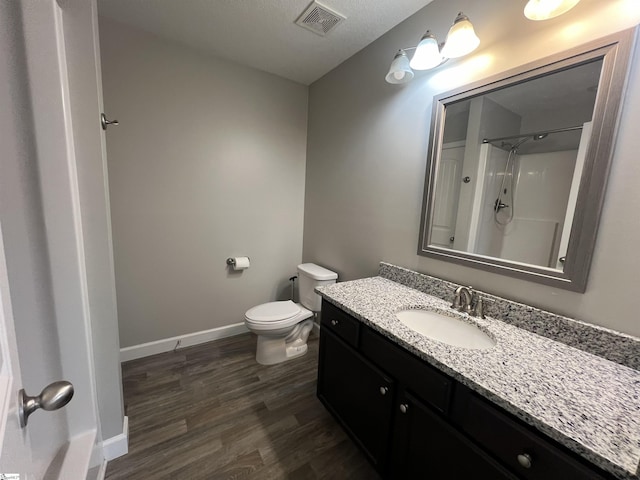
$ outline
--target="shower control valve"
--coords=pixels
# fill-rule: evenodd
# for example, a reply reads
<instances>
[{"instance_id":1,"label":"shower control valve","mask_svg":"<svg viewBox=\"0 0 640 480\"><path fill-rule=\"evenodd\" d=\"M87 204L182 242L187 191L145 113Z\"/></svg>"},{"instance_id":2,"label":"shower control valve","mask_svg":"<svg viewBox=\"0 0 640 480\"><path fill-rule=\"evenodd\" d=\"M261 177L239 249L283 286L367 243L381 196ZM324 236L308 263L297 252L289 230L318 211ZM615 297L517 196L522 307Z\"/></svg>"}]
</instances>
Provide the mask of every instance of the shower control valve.
<instances>
[{"instance_id":1,"label":"shower control valve","mask_svg":"<svg viewBox=\"0 0 640 480\"><path fill-rule=\"evenodd\" d=\"M506 204L502 202L501 202L499 198L497 198L494 204L494 209L497 213L498 212L502 209L507 208L510 206Z\"/></svg>"}]
</instances>

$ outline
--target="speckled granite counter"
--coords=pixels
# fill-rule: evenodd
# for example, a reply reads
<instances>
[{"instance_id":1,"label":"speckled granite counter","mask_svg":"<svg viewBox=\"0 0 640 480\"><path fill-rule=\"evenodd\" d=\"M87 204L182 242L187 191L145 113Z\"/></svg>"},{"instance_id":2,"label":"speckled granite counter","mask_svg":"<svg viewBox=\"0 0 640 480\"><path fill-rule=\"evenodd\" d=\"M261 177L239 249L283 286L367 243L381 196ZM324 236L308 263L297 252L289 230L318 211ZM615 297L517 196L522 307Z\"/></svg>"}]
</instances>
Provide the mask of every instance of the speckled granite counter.
<instances>
[{"instance_id":1,"label":"speckled granite counter","mask_svg":"<svg viewBox=\"0 0 640 480\"><path fill-rule=\"evenodd\" d=\"M598 466L622 479L638 479L640 458L640 371L630 368L491 318L483 320L469 317L450 310L448 302L381 277L374 277L316 288L324 298L390 339ZM446 345L418 334L401 323L395 316L395 312L410 308L426 308L462 318L478 326L497 342L494 348L487 350L472 350Z\"/></svg>"}]
</instances>

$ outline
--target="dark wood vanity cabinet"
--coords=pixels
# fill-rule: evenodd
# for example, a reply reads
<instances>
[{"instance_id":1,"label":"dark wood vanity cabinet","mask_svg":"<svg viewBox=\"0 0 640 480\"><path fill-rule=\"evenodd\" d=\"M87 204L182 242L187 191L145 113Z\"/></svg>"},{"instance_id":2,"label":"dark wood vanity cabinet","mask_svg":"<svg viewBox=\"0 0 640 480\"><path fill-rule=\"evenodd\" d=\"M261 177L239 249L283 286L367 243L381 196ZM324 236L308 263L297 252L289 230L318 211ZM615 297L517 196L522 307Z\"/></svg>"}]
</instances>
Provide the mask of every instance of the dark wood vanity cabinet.
<instances>
[{"instance_id":1,"label":"dark wood vanity cabinet","mask_svg":"<svg viewBox=\"0 0 640 480\"><path fill-rule=\"evenodd\" d=\"M595 480L603 480L610 477L593 470L564 451L499 408L460 384L457 391L451 418L466 434L507 467L521 478L527 480L549 479L578 480L586 479Z\"/></svg>"},{"instance_id":2,"label":"dark wood vanity cabinet","mask_svg":"<svg viewBox=\"0 0 640 480\"><path fill-rule=\"evenodd\" d=\"M506 412L329 303L323 301L318 374L318 397L365 453L382 477L394 479L463 480L474 478L480 480L522 479L527 480L612 480L612 476L593 468L562 447L547 439Z\"/></svg>"},{"instance_id":3,"label":"dark wood vanity cabinet","mask_svg":"<svg viewBox=\"0 0 640 480\"><path fill-rule=\"evenodd\" d=\"M406 390L398 396L398 414L395 421L393 441L391 447L393 459L387 472L380 472L391 478L398 479L461 479L513 480L517 478L509 473L496 462L491 459L477 446L454 428L443 418Z\"/></svg>"},{"instance_id":4,"label":"dark wood vanity cabinet","mask_svg":"<svg viewBox=\"0 0 640 480\"><path fill-rule=\"evenodd\" d=\"M395 390L394 381L365 359L336 335L326 330L321 336L320 357L318 380L318 396L327 408L342 424L350 435L364 451L371 461L380 471L386 467L388 440L391 430L392 409Z\"/></svg>"}]
</instances>

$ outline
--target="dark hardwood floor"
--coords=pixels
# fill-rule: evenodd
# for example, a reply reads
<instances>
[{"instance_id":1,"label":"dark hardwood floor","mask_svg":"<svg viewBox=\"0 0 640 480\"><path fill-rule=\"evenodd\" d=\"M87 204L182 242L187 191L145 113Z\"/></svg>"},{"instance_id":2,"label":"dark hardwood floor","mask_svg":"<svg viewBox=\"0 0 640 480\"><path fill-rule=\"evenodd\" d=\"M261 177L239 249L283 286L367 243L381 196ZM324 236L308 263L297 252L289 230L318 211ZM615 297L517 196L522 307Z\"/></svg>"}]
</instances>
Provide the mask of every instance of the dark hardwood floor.
<instances>
[{"instance_id":1,"label":"dark hardwood floor","mask_svg":"<svg viewBox=\"0 0 640 480\"><path fill-rule=\"evenodd\" d=\"M123 364L124 401L130 429L129 454L109 462L106 478L110 480L163 479L181 480L214 479L305 479L328 479L371 480L379 477L357 448L316 398L316 375L319 339L313 334L309 341L309 351L305 356L273 366L260 366L255 360L256 337L250 333L238 336L133 361Z\"/></svg>"}]
</instances>

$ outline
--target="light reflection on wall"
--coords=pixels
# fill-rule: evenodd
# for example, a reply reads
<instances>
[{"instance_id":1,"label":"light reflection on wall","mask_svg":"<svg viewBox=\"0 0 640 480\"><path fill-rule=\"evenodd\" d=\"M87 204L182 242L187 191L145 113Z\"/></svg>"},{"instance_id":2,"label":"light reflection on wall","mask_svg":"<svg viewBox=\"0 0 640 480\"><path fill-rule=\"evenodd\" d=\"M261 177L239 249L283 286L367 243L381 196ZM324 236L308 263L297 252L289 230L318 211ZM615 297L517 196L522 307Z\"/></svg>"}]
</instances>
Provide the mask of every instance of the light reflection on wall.
<instances>
[{"instance_id":1,"label":"light reflection on wall","mask_svg":"<svg viewBox=\"0 0 640 480\"><path fill-rule=\"evenodd\" d=\"M429 85L437 91L446 91L467 84L480 77L477 75L491 66L493 62L493 56L489 54L482 54L473 56L458 64L450 67L444 66L428 80Z\"/></svg>"},{"instance_id":2,"label":"light reflection on wall","mask_svg":"<svg viewBox=\"0 0 640 480\"><path fill-rule=\"evenodd\" d=\"M580 38L585 41L588 32L597 32L599 25L626 23L632 24L640 22L640 0L614 0L600 6L600 11L595 14L576 22L568 23L560 32L560 39L571 40L569 39Z\"/></svg>"}]
</instances>

